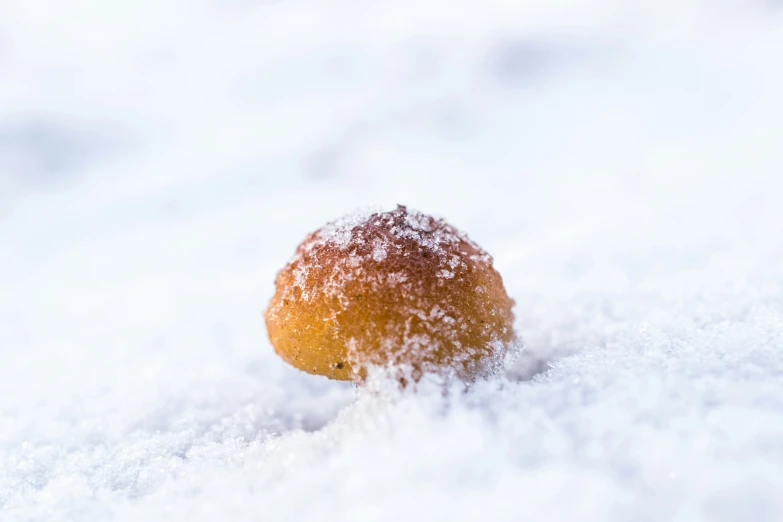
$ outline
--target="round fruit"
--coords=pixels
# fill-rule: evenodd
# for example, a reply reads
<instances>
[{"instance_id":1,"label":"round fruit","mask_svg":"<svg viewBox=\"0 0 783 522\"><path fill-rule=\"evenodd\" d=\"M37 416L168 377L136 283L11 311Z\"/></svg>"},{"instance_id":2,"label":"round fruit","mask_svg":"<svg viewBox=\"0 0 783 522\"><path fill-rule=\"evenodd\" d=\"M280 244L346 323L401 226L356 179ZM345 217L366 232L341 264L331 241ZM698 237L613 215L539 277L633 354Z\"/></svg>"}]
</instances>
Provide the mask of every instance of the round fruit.
<instances>
[{"instance_id":1,"label":"round fruit","mask_svg":"<svg viewBox=\"0 0 783 522\"><path fill-rule=\"evenodd\" d=\"M399 206L395 210L354 215L329 224L308 236L298 248L294 257L276 276L276 291L265 314L269 338L277 354L287 362L304 371L342 380L362 380L369 367L391 367L406 371L414 380L429 372L456 376L468 380L490 373L498 367L509 343L514 339L512 301L505 292L500 274L493 268L491 257L465 235L442 220Z\"/></svg>"}]
</instances>

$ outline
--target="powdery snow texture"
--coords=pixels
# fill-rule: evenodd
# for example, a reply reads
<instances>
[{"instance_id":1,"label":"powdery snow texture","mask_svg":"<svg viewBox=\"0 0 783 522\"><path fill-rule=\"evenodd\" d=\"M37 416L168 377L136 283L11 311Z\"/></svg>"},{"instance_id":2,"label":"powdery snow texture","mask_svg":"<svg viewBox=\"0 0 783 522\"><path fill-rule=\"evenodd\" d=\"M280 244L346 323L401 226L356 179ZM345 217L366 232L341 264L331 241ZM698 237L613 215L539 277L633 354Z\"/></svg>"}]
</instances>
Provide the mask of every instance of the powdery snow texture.
<instances>
[{"instance_id":1,"label":"powdery snow texture","mask_svg":"<svg viewBox=\"0 0 783 522\"><path fill-rule=\"evenodd\" d=\"M783 157L783 19L774 2L578 1L218 1L52 2L18 0L0 6L0 521L385 521L418 520L775 521L783 511ZM279 360L266 339L262 313L272 294L274 277L307 232L357 206L378 203L387 209L398 202L450 220L490 253L512 299L525 350L503 375L462 390L424 380L416 393L395 394L374 380L368 391L295 370Z\"/></svg>"}]
</instances>

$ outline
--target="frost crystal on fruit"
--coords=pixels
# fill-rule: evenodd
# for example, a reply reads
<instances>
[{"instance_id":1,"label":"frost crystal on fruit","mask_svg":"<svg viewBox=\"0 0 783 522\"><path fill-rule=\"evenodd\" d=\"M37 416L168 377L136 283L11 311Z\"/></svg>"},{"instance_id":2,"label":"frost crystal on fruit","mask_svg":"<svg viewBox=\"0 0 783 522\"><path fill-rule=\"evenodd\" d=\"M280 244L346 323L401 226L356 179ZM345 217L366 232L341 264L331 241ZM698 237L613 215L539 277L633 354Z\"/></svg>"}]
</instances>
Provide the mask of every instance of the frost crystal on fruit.
<instances>
[{"instance_id":1,"label":"frost crystal on fruit","mask_svg":"<svg viewBox=\"0 0 783 522\"><path fill-rule=\"evenodd\" d=\"M265 314L269 336L276 352L287 362L304 371L342 380L360 380L370 366L407 369L414 378L425 373L452 375L468 380L490 373L497 367L514 335L512 310L513 302L506 293L500 276L493 266L491 257L465 235L444 221L401 206L392 211L356 213L329 224L308 236L298 248L293 258L277 275L275 293Z\"/></svg>"}]
</instances>

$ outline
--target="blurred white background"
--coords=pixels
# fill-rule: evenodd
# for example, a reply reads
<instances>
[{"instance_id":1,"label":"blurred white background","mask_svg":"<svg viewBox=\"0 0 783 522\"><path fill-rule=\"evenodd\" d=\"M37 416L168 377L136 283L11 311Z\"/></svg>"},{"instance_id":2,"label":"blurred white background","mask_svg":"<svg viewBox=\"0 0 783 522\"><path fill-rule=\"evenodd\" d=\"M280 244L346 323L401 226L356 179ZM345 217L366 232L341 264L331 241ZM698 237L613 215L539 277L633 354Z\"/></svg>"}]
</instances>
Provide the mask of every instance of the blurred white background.
<instances>
[{"instance_id":1,"label":"blurred white background","mask_svg":"<svg viewBox=\"0 0 783 522\"><path fill-rule=\"evenodd\" d=\"M775 520L781 509L783 410L783 235L783 151L783 14L779 1L502 1L383 0L81 1L4 0L0 5L0 514L2 520L480 520ZM430 393L381 404L345 385L288 369L270 350L261 319L275 275L307 232L359 206L398 203L446 218L491 252L513 298L526 352L508 375L448 401Z\"/></svg>"}]
</instances>

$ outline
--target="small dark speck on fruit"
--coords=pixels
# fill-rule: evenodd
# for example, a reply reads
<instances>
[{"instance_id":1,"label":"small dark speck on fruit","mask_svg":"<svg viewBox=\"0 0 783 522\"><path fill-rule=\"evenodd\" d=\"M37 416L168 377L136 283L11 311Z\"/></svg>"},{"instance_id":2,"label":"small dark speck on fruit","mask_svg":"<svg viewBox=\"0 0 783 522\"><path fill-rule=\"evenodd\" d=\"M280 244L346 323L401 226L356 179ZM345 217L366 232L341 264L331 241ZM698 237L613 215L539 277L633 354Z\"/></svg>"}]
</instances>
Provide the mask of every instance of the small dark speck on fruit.
<instances>
[{"instance_id":1,"label":"small dark speck on fruit","mask_svg":"<svg viewBox=\"0 0 783 522\"><path fill-rule=\"evenodd\" d=\"M343 369L344 365L342 362L339 362L335 365L337 369Z\"/></svg>"}]
</instances>

